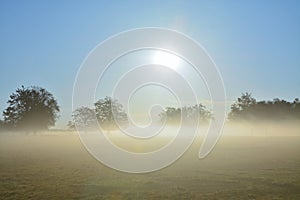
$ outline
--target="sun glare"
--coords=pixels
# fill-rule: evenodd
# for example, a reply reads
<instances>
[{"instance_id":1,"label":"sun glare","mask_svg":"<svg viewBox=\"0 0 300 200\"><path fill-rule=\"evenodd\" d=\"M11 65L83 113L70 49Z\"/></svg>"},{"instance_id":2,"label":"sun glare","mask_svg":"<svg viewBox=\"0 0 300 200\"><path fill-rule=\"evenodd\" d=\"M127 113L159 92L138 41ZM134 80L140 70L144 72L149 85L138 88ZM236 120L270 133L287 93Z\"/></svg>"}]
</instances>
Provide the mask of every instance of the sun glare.
<instances>
[{"instance_id":1,"label":"sun glare","mask_svg":"<svg viewBox=\"0 0 300 200\"><path fill-rule=\"evenodd\" d=\"M173 69L177 69L179 66L180 62L180 58L177 56L171 53L166 52L162 51L159 51L155 53L153 59L153 64L161 65L169 67Z\"/></svg>"}]
</instances>

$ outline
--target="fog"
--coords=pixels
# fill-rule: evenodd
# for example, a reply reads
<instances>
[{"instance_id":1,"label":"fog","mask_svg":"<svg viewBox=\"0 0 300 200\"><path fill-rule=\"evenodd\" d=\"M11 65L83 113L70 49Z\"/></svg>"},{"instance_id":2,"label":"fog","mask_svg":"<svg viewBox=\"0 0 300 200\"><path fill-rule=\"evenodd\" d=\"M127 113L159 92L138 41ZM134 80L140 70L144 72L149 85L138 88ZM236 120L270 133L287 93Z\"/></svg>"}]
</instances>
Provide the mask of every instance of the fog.
<instances>
[{"instance_id":1,"label":"fog","mask_svg":"<svg viewBox=\"0 0 300 200\"><path fill-rule=\"evenodd\" d=\"M225 123L221 132L221 137L232 136L300 136L300 120L271 121L264 120L266 121L252 122L227 122ZM198 130L196 134L199 137L204 137L206 134L210 126L209 122L205 123L200 123L198 127L191 125L185 125L175 124L169 125L153 124L148 127L140 127L139 126L137 130L136 127L127 127L123 131L119 130L102 130L103 133L110 137L130 137L133 135L134 138L140 138L144 140L161 137L175 137L180 129L190 131ZM0 130L1 135L27 136L38 135L57 135L55 136L64 135L72 135L77 133L77 129L51 129L37 132L36 130L31 132L26 129L24 131L20 130L16 131ZM138 129L140 133L136 133Z\"/></svg>"},{"instance_id":2,"label":"fog","mask_svg":"<svg viewBox=\"0 0 300 200\"><path fill-rule=\"evenodd\" d=\"M128 128L126 132L118 130L102 131L112 143L123 149L133 152L141 153L154 151L163 147L173 141L177 136L181 139L189 138L198 127L192 126L184 126L181 130L179 125L168 125L164 127L158 125L153 127L153 126L144 133L140 133L137 135L133 134L129 135L133 128ZM269 121L255 123L239 122L229 122L225 123L219 140L240 137L281 137L300 136L300 122L293 120L289 121L279 122L267 122ZM13 131L4 131L0 132L0 138L12 138L17 139L18 143L17 146L32 145L27 138L35 137L35 145L40 145L39 139L44 141L49 138L62 136L70 138L70 141L66 140L64 145L68 145L75 141L80 139L78 132L75 130L56 130L52 129L52 130L37 132L37 133L25 131L11 132ZM210 123L203 123L205 124L200 124L194 138L194 143L202 143L210 127ZM178 136L179 130L188 132L187 137L184 135ZM99 134L99 131L92 131L83 133L87 135L92 134ZM57 139L58 144L61 142ZM53 148L57 148L54 145Z\"/></svg>"},{"instance_id":3,"label":"fog","mask_svg":"<svg viewBox=\"0 0 300 200\"><path fill-rule=\"evenodd\" d=\"M300 124L295 122L275 123L269 123L265 122L257 124L237 123L226 123L222 134L217 144L210 154L204 159L198 160L198 154L209 124L200 125L198 137L180 159L164 169L151 173L136 175L117 172L97 161L84 147L76 131L70 130L53 130L36 133L13 132L5 131L1 132L0 137L0 193L4 198L8 196L14 199L65 199L67 194L70 199L87 199L99 197L111 197L118 195L122 198L136 199L140 193L150 198L159 199L163 195L176 194L176 197L167 197L173 199L183 199L188 195L193 195L196 199L209 198L222 198L227 195L230 199L233 193L239 199L248 199L250 195L258 195L262 199L273 199L278 196L294 199L299 196L300 136ZM117 131L110 131L104 132L114 144L127 151L139 153L151 152L163 147L171 141L178 127L174 126L167 126L163 135L157 135L148 139L133 139ZM174 191L174 187L182 189ZM7 190L13 192L7 194Z\"/></svg>"},{"instance_id":4,"label":"fog","mask_svg":"<svg viewBox=\"0 0 300 200\"><path fill-rule=\"evenodd\" d=\"M279 121L275 122L264 121L254 123L240 122L234 122L226 123L224 127L223 136L277 136L300 136L300 121L291 120L290 121L286 121L282 122Z\"/></svg>"}]
</instances>

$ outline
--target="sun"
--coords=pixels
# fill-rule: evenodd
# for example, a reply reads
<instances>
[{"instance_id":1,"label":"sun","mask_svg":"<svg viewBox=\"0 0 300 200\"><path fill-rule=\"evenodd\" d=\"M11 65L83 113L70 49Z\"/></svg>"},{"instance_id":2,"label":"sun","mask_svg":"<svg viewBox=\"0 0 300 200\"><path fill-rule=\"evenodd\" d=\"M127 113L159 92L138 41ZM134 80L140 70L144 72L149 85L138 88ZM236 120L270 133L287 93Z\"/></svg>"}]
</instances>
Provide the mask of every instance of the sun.
<instances>
[{"instance_id":1,"label":"sun","mask_svg":"<svg viewBox=\"0 0 300 200\"><path fill-rule=\"evenodd\" d=\"M180 62L180 58L177 56L171 53L163 51L156 51L153 57L153 64L161 65L169 67L173 69L177 69L179 66Z\"/></svg>"}]
</instances>

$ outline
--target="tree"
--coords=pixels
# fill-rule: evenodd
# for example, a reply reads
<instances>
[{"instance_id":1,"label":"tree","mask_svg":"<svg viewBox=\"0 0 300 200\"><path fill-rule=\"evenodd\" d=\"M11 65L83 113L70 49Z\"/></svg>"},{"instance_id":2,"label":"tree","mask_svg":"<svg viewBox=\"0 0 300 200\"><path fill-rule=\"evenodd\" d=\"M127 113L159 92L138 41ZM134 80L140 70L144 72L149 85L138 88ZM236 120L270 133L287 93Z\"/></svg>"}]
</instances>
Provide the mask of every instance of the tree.
<instances>
[{"instance_id":1,"label":"tree","mask_svg":"<svg viewBox=\"0 0 300 200\"><path fill-rule=\"evenodd\" d=\"M212 118L213 118L213 116L212 112L203 105L202 104L198 104L193 106L193 110L194 112L198 112L200 119L200 121L206 121ZM196 116L195 113L194 116Z\"/></svg>"},{"instance_id":2,"label":"tree","mask_svg":"<svg viewBox=\"0 0 300 200\"><path fill-rule=\"evenodd\" d=\"M4 119L4 123L9 127L14 129L18 129L28 131L35 131L48 129L50 126L54 126L60 110L56 100L51 93L50 93L45 89L40 87L34 86L26 88L23 86L15 91L15 93L10 94L10 99L6 102L9 104L3 113Z\"/></svg>"},{"instance_id":3,"label":"tree","mask_svg":"<svg viewBox=\"0 0 300 200\"><path fill-rule=\"evenodd\" d=\"M170 107L166 107L164 111L159 115L161 119L161 121L165 121L165 119L168 124L176 124L180 122L181 118L181 109L179 108Z\"/></svg>"},{"instance_id":4,"label":"tree","mask_svg":"<svg viewBox=\"0 0 300 200\"><path fill-rule=\"evenodd\" d=\"M282 100L278 98L273 99L273 101L257 101L252 97L250 93L246 93L241 95L243 96L238 98L236 102L232 104L231 108L231 112L229 114L229 120L242 120L250 122L267 121L272 121L295 120L300 120L300 103L297 97L293 102L289 102L285 100Z\"/></svg>"},{"instance_id":5,"label":"tree","mask_svg":"<svg viewBox=\"0 0 300 200\"><path fill-rule=\"evenodd\" d=\"M181 118L182 119L186 122L194 122L198 119L200 122L204 122L207 121L212 118L212 114L204 105L200 104L197 104L193 106L187 106L180 108L168 107L161 113L160 114L161 121L165 121L165 119L168 124L176 124L180 123Z\"/></svg>"},{"instance_id":6,"label":"tree","mask_svg":"<svg viewBox=\"0 0 300 200\"><path fill-rule=\"evenodd\" d=\"M97 118L100 124L103 129L113 129L117 128L117 124L124 124L128 122L127 119L128 121L127 115L123 109L123 107L117 100L113 99L110 97L106 97L103 99L98 100L95 104L95 110Z\"/></svg>"},{"instance_id":7,"label":"tree","mask_svg":"<svg viewBox=\"0 0 300 200\"><path fill-rule=\"evenodd\" d=\"M231 105L231 111L229 114L229 119L245 119L250 115L248 115L250 110L251 112L251 107L253 107L256 103L256 99L251 96L251 93L245 92L247 93L242 93L242 96L238 98L236 102Z\"/></svg>"},{"instance_id":8,"label":"tree","mask_svg":"<svg viewBox=\"0 0 300 200\"><path fill-rule=\"evenodd\" d=\"M97 120L95 112L95 110L87 107L80 107L75 110L72 115L73 121L73 123L71 122L70 121L68 126L74 128L74 124L79 127L88 128L95 128L97 124Z\"/></svg>"}]
</instances>

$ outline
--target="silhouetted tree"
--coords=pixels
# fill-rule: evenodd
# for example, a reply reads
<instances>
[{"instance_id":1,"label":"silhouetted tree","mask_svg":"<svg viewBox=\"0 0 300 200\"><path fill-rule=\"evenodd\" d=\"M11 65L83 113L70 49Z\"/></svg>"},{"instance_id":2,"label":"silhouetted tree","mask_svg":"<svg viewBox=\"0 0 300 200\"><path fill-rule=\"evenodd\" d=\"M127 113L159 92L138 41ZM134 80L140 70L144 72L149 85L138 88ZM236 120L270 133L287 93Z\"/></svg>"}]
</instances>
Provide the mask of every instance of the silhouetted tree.
<instances>
[{"instance_id":1,"label":"silhouetted tree","mask_svg":"<svg viewBox=\"0 0 300 200\"><path fill-rule=\"evenodd\" d=\"M193 120L197 120L197 119L201 122L207 121L212 118L212 114L205 106L201 104L196 104L198 105L190 106L186 106L181 108L167 107L160 115L161 121L167 120L165 121L170 124L175 124L179 123L181 119L185 121L186 122L196 122Z\"/></svg>"},{"instance_id":2,"label":"silhouetted tree","mask_svg":"<svg viewBox=\"0 0 300 200\"><path fill-rule=\"evenodd\" d=\"M274 120L278 121L294 119L300 119L300 105L298 97L293 102L289 102L285 100L281 100L277 98L273 99L273 101L257 101L248 93L241 95L231 107L231 111L228 116L229 120L242 120L250 122L257 121L266 120L271 121L269 120Z\"/></svg>"},{"instance_id":3,"label":"silhouetted tree","mask_svg":"<svg viewBox=\"0 0 300 200\"><path fill-rule=\"evenodd\" d=\"M74 128L75 123L76 125L77 126L87 128L95 128L97 125L97 120L95 112L95 110L87 107L80 107L75 110L72 115L73 120L73 124L72 122L70 122L69 127L73 127Z\"/></svg>"},{"instance_id":4,"label":"silhouetted tree","mask_svg":"<svg viewBox=\"0 0 300 200\"><path fill-rule=\"evenodd\" d=\"M50 93L45 89L40 87L34 86L27 88L23 86L17 89L15 93L12 93L7 103L9 104L3 113L4 121L7 126L11 128L24 130L29 131L34 131L47 129L51 126L54 126L56 120L58 116L57 115L59 111L59 107L56 100L51 93Z\"/></svg>"},{"instance_id":5,"label":"silhouetted tree","mask_svg":"<svg viewBox=\"0 0 300 200\"><path fill-rule=\"evenodd\" d=\"M251 111L251 107L253 107L256 103L256 99L254 99L251 95L251 93L245 92L247 93L242 93L242 96L238 98L236 102L231 105L231 111L229 114L229 119L246 119L249 117L248 112Z\"/></svg>"},{"instance_id":6,"label":"silhouetted tree","mask_svg":"<svg viewBox=\"0 0 300 200\"><path fill-rule=\"evenodd\" d=\"M98 100L95 104L95 110L97 118L100 124L103 129L113 129L117 128L117 123L119 124L123 124L128 122L128 120L127 115L123 109L123 107L117 100L113 99L110 97L106 97L103 99Z\"/></svg>"}]
</instances>

